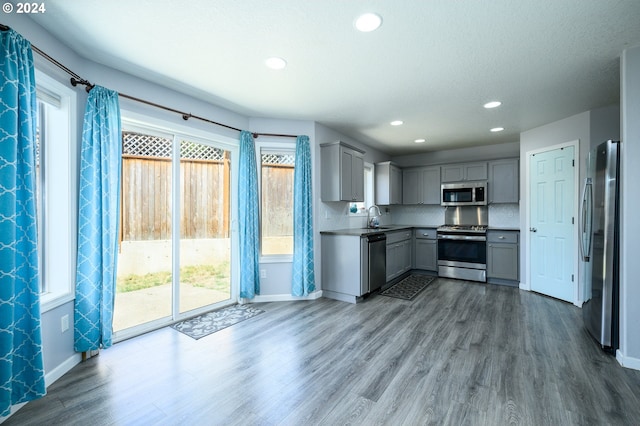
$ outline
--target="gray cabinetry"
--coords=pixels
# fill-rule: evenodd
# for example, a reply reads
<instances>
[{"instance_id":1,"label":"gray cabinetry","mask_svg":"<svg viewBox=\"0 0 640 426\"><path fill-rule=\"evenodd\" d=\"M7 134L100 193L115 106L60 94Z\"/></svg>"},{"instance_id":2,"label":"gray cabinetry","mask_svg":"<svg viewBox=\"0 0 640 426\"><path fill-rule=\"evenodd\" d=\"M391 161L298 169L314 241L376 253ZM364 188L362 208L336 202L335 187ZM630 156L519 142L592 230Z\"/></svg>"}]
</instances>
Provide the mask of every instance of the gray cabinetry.
<instances>
[{"instance_id":1,"label":"gray cabinetry","mask_svg":"<svg viewBox=\"0 0 640 426\"><path fill-rule=\"evenodd\" d=\"M488 164L489 169L488 188L489 197L488 202L492 204L503 203L519 203L519 159L506 159L501 160L490 161Z\"/></svg>"},{"instance_id":2,"label":"gray cabinetry","mask_svg":"<svg viewBox=\"0 0 640 426\"><path fill-rule=\"evenodd\" d=\"M367 250L367 239L359 236L324 234L321 236L322 274L322 288L327 297L348 302L355 303L359 297L368 292L368 266L363 261L361 254Z\"/></svg>"},{"instance_id":3,"label":"gray cabinetry","mask_svg":"<svg viewBox=\"0 0 640 426\"><path fill-rule=\"evenodd\" d=\"M321 197L322 201L345 201L360 202L364 201L364 151L339 141L334 143L321 144Z\"/></svg>"},{"instance_id":4,"label":"gray cabinetry","mask_svg":"<svg viewBox=\"0 0 640 426\"><path fill-rule=\"evenodd\" d=\"M519 231L505 231L489 230L487 233L487 280L490 282L501 283L505 281L516 285L519 279Z\"/></svg>"},{"instance_id":5,"label":"gray cabinetry","mask_svg":"<svg viewBox=\"0 0 640 426\"><path fill-rule=\"evenodd\" d=\"M437 271L438 268L437 263L437 235L436 228L420 228L414 230L414 257L413 268L428 271Z\"/></svg>"},{"instance_id":6,"label":"gray cabinetry","mask_svg":"<svg viewBox=\"0 0 640 426\"><path fill-rule=\"evenodd\" d=\"M412 230L403 230L385 233L387 237L386 256L386 281L388 282L400 276L411 269L412 265Z\"/></svg>"},{"instance_id":7,"label":"gray cabinetry","mask_svg":"<svg viewBox=\"0 0 640 426\"><path fill-rule=\"evenodd\" d=\"M375 203L379 205L393 205L402 204L403 178L402 169L390 162L375 163Z\"/></svg>"},{"instance_id":8,"label":"gray cabinetry","mask_svg":"<svg viewBox=\"0 0 640 426\"><path fill-rule=\"evenodd\" d=\"M488 177L487 172L487 164L485 161L480 163L466 163L447 165L441 166L441 183L467 181L472 181L487 180Z\"/></svg>"},{"instance_id":9,"label":"gray cabinetry","mask_svg":"<svg viewBox=\"0 0 640 426\"><path fill-rule=\"evenodd\" d=\"M402 194L402 204L425 204L436 205L440 204L440 167L424 167L408 169L403 169Z\"/></svg>"}]
</instances>

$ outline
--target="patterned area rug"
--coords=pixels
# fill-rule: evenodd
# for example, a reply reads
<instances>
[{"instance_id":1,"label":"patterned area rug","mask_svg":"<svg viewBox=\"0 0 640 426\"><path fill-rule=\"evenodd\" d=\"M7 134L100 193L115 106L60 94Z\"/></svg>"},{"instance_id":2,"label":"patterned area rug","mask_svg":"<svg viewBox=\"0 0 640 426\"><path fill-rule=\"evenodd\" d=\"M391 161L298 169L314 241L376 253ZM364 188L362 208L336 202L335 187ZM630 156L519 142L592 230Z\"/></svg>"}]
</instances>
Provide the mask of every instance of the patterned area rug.
<instances>
[{"instance_id":1,"label":"patterned area rug","mask_svg":"<svg viewBox=\"0 0 640 426\"><path fill-rule=\"evenodd\" d=\"M265 312L249 305L235 305L223 309L207 313L175 324L170 327L189 336L196 340Z\"/></svg>"},{"instance_id":2,"label":"patterned area rug","mask_svg":"<svg viewBox=\"0 0 640 426\"><path fill-rule=\"evenodd\" d=\"M406 300L411 300L414 298L432 282L434 281L436 277L420 275L411 275L380 293L381 295L398 298Z\"/></svg>"}]
</instances>

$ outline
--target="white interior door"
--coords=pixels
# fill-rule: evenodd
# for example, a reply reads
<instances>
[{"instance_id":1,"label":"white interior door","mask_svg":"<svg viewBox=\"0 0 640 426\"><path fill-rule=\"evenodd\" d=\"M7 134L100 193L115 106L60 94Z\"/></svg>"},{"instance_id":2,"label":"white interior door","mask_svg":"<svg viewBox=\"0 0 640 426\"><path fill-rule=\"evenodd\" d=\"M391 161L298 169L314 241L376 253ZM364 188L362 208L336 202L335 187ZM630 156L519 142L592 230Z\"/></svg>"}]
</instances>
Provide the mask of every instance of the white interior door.
<instances>
[{"instance_id":1,"label":"white interior door","mask_svg":"<svg viewBox=\"0 0 640 426\"><path fill-rule=\"evenodd\" d=\"M575 248L573 243L574 227L575 179L574 163L575 155L573 145L530 155L530 161L530 259L531 275L530 273L531 290L573 303L575 292L574 267Z\"/></svg>"}]
</instances>

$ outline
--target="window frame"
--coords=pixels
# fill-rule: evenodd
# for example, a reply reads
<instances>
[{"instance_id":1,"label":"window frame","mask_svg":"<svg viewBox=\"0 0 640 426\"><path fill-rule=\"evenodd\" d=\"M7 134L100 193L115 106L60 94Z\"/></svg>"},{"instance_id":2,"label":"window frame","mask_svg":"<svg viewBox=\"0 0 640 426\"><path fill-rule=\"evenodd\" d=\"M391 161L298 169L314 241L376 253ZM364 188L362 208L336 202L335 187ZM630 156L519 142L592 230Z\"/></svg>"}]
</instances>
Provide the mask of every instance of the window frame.
<instances>
[{"instance_id":1,"label":"window frame","mask_svg":"<svg viewBox=\"0 0 640 426\"><path fill-rule=\"evenodd\" d=\"M41 125L41 149L44 154L41 159L42 175L37 183L41 192L42 210L37 213L39 246L40 278L41 291L40 296L41 312L46 312L71 301L75 298L77 211L77 176L78 172L76 155L79 145L77 123L77 95L75 91L36 68L36 97L38 101L47 104L47 112L38 111L39 119L45 116L44 129ZM59 110L52 110L57 106L51 105L59 101Z\"/></svg>"},{"instance_id":2,"label":"window frame","mask_svg":"<svg viewBox=\"0 0 640 426\"><path fill-rule=\"evenodd\" d=\"M375 164L365 162L364 165L363 179L364 183L364 198L363 202L349 203L347 212L348 216L353 217L367 216L367 209L375 204ZM356 205L358 211L354 212L351 212L352 205Z\"/></svg>"},{"instance_id":3,"label":"window frame","mask_svg":"<svg viewBox=\"0 0 640 426\"><path fill-rule=\"evenodd\" d=\"M296 145L295 141L290 142L286 141L255 141L256 157L256 161L258 168L257 172L258 180L259 206L260 249L259 263L293 263L293 247L291 254L278 254L266 255L262 253L262 220L263 216L262 207L262 160L261 158L263 151L272 152L277 152L285 154L292 153L295 157Z\"/></svg>"}]
</instances>

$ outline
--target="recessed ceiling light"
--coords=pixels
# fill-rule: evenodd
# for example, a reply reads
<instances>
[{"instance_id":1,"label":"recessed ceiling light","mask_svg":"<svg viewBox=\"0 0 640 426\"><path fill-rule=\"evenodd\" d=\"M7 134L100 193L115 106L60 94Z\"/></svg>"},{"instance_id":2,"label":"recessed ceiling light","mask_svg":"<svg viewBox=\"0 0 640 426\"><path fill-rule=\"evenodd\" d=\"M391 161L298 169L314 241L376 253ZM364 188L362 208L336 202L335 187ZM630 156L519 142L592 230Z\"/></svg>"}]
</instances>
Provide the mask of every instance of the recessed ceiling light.
<instances>
[{"instance_id":1,"label":"recessed ceiling light","mask_svg":"<svg viewBox=\"0 0 640 426\"><path fill-rule=\"evenodd\" d=\"M283 58L277 57L271 57L265 60L265 62L266 66L272 69L276 70L280 70L285 68L287 64L287 63Z\"/></svg>"},{"instance_id":2,"label":"recessed ceiling light","mask_svg":"<svg viewBox=\"0 0 640 426\"><path fill-rule=\"evenodd\" d=\"M491 109L491 108L495 108L501 105L501 102L499 101L492 101L485 104L484 103L484 108Z\"/></svg>"},{"instance_id":3,"label":"recessed ceiling light","mask_svg":"<svg viewBox=\"0 0 640 426\"><path fill-rule=\"evenodd\" d=\"M502 127L496 127L489 130L492 132L500 132L504 130L504 128Z\"/></svg>"},{"instance_id":4,"label":"recessed ceiling light","mask_svg":"<svg viewBox=\"0 0 640 426\"><path fill-rule=\"evenodd\" d=\"M382 18L378 15L374 13L366 13L361 15L355 20L354 25L359 31L364 32L370 32L375 30L379 28L382 22Z\"/></svg>"},{"instance_id":5,"label":"recessed ceiling light","mask_svg":"<svg viewBox=\"0 0 640 426\"><path fill-rule=\"evenodd\" d=\"M418 139L417 139L413 142L418 143L422 143L426 142L426 140L422 138Z\"/></svg>"},{"instance_id":6,"label":"recessed ceiling light","mask_svg":"<svg viewBox=\"0 0 640 426\"><path fill-rule=\"evenodd\" d=\"M403 124L403 121L401 120L395 120L389 123L393 126L399 126Z\"/></svg>"}]
</instances>

